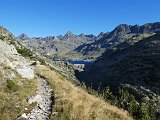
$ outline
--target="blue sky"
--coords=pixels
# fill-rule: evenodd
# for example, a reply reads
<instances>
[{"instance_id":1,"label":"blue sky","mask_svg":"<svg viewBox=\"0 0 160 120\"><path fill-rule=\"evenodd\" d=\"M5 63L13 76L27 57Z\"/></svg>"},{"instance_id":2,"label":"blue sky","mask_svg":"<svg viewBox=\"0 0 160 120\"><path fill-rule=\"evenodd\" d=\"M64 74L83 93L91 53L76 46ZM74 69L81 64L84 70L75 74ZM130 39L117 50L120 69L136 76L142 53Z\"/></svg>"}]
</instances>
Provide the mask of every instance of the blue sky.
<instances>
[{"instance_id":1,"label":"blue sky","mask_svg":"<svg viewBox=\"0 0 160 120\"><path fill-rule=\"evenodd\" d=\"M137 24L141 25L145 23L160 21L160 0L0 0L0 25L3 26L12 32L16 36L22 33L25 33L30 36L42 36L42 37L50 35L64 35L67 31L71 31L76 34L84 33L85 34L93 34L98 35L101 31L105 32L113 30L118 24L124 23L133 25Z\"/></svg>"}]
</instances>

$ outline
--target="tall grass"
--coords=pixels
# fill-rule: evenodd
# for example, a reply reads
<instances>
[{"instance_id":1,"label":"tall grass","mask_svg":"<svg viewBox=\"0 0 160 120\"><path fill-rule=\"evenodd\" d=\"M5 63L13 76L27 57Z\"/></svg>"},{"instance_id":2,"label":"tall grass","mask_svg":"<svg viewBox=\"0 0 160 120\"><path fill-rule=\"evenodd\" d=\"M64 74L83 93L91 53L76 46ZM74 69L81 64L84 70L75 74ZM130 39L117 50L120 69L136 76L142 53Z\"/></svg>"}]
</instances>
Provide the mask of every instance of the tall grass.
<instances>
[{"instance_id":1,"label":"tall grass","mask_svg":"<svg viewBox=\"0 0 160 120\"><path fill-rule=\"evenodd\" d=\"M31 96L34 95L37 87L37 83L36 80L23 80L22 82L22 79L17 77L16 80L7 80L6 85L5 83L0 85L0 120L13 120L15 119L23 113L28 111L25 111L25 108L29 108L27 109L30 110L36 105L34 104L30 105L27 103L27 99Z\"/></svg>"},{"instance_id":2,"label":"tall grass","mask_svg":"<svg viewBox=\"0 0 160 120\"><path fill-rule=\"evenodd\" d=\"M111 105L111 104L106 102L100 98L89 94L84 90L79 87L72 84L59 74L56 72L44 66L40 66L40 65L36 67L36 73L47 78L54 91L55 103L53 107L53 112L51 116L51 120L131 120L132 118L124 111L116 107Z\"/></svg>"}]
</instances>

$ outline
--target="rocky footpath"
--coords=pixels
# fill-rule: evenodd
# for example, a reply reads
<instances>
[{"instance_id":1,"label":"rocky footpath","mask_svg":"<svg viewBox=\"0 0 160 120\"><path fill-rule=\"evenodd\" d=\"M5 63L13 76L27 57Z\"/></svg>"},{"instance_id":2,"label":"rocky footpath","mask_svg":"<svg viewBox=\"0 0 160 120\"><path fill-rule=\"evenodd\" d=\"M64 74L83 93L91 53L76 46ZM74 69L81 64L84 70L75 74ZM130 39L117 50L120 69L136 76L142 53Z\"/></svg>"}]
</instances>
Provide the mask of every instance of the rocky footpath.
<instances>
[{"instance_id":1,"label":"rocky footpath","mask_svg":"<svg viewBox=\"0 0 160 120\"><path fill-rule=\"evenodd\" d=\"M37 104L33 110L32 108L32 111L28 114L25 113L20 117L25 118L29 120L48 120L51 113L52 107L52 90L49 86L46 80L47 79L45 79L41 77L39 77L38 82L39 80L39 85L35 96L32 96L32 97L28 99L28 103L31 104L35 102L37 103Z\"/></svg>"},{"instance_id":2,"label":"rocky footpath","mask_svg":"<svg viewBox=\"0 0 160 120\"><path fill-rule=\"evenodd\" d=\"M16 43L16 39L10 39L11 34L6 31L3 34L4 29L3 28L2 30L0 26L0 36L1 36L0 41L0 72L2 77L8 79L9 79L15 76L15 74L19 74L23 80L27 80L30 79L37 80L33 78L35 77L35 70L33 65L32 65L34 61L32 61L26 57L30 57L28 56L23 57L25 56L24 55L20 53L22 53L26 52L20 44L19 43L20 47L19 48L15 45ZM36 103L36 106L31 105L35 108L31 110L30 109L30 113L27 112L27 114L25 113L22 114L20 118L18 115L18 119L24 118L30 120L48 120L51 113L52 100L52 90L49 86L45 78L39 77L37 79L39 84L35 95L28 99L28 104ZM0 78L0 84L1 84L5 82L4 80ZM24 98L24 102L26 99L28 98ZM21 52L17 51L20 50L21 50ZM26 107L25 110L28 110Z\"/></svg>"}]
</instances>

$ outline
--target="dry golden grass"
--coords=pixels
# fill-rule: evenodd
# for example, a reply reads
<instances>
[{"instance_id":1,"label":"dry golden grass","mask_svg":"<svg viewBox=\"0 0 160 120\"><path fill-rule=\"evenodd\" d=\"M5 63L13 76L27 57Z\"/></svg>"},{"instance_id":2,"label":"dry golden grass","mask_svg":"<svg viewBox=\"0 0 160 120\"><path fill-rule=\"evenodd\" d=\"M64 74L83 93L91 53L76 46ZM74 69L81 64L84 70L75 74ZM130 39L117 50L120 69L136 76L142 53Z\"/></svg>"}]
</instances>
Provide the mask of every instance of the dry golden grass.
<instances>
[{"instance_id":1,"label":"dry golden grass","mask_svg":"<svg viewBox=\"0 0 160 120\"><path fill-rule=\"evenodd\" d=\"M12 79L17 86L19 88L15 90L17 91L13 91L7 88L6 83L1 84L0 87L0 120L14 120L23 113L26 112L24 108L28 108L28 111L32 109L35 105L36 104L29 105L27 102L27 98L28 98L35 94L35 92L37 88L37 80L25 80L20 77L21 76L17 76L13 78ZM3 79L6 81L6 80L4 77Z\"/></svg>"},{"instance_id":2,"label":"dry golden grass","mask_svg":"<svg viewBox=\"0 0 160 120\"><path fill-rule=\"evenodd\" d=\"M77 87L72 84L56 72L52 70L52 71L48 68L44 66L40 66L40 65L36 67L37 74L38 74L47 78L54 91L55 99L55 103L53 107L53 111L51 116L51 120L132 120L132 119L128 114L128 113L106 102L100 98L94 96L89 94L84 90L79 87Z\"/></svg>"}]
</instances>

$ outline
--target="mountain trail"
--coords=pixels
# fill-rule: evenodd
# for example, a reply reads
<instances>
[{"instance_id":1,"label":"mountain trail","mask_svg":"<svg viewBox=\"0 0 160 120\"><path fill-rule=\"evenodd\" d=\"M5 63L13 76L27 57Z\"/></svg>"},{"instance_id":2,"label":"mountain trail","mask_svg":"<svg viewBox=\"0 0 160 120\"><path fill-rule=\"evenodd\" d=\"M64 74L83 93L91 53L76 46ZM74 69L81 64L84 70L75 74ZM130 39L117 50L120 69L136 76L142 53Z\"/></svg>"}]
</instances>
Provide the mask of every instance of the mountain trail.
<instances>
[{"instance_id":1,"label":"mountain trail","mask_svg":"<svg viewBox=\"0 0 160 120\"><path fill-rule=\"evenodd\" d=\"M53 104L52 97L52 90L48 84L47 80L45 78L41 77L39 77L38 80L39 83L38 88L36 92L36 95L31 97L31 98L28 99L28 103L31 104L35 102L37 103L37 104L33 110L32 108L32 111L28 114L24 114L26 113L22 114L22 116L20 117L25 118L29 120L48 120L52 111L52 102Z\"/></svg>"}]
</instances>

